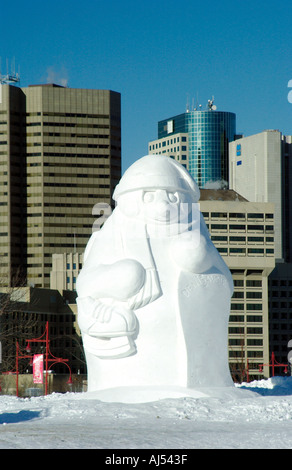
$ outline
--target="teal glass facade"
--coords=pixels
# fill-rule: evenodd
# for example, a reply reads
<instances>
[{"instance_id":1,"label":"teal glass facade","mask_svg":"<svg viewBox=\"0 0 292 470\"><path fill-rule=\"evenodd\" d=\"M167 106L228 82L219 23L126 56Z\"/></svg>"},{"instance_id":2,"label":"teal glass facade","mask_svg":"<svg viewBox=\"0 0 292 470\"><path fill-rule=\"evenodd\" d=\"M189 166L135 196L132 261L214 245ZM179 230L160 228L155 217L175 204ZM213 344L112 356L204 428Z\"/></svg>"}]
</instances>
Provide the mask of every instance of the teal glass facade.
<instances>
[{"instance_id":1,"label":"teal glass facade","mask_svg":"<svg viewBox=\"0 0 292 470\"><path fill-rule=\"evenodd\" d=\"M235 139L236 129L236 117L234 113L217 111L190 111L162 121L158 122L158 138L162 138L174 134L181 132L188 132L189 142L189 171L196 181L200 188L204 188L208 182L228 182L228 167L229 143ZM172 121L171 132L169 132L169 121Z\"/></svg>"}]
</instances>

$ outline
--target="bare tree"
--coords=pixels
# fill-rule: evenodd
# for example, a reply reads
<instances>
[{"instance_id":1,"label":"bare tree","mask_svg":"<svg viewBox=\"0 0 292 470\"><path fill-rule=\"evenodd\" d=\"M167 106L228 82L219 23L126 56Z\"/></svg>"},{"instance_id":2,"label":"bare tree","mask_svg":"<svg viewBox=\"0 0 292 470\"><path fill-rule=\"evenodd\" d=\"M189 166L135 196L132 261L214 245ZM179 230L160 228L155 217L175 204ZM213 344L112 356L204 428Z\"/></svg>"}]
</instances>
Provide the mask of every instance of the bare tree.
<instances>
[{"instance_id":1,"label":"bare tree","mask_svg":"<svg viewBox=\"0 0 292 470\"><path fill-rule=\"evenodd\" d=\"M25 286L25 282L18 276L14 277L13 285L9 287L6 286L5 275L0 280L0 336L2 355L2 361L1 368L2 372L6 372L15 370L16 358L16 342L17 340L22 348L25 344L25 339L29 338L37 322L36 315L28 311L28 306L30 302L29 293L30 288Z\"/></svg>"}]
</instances>

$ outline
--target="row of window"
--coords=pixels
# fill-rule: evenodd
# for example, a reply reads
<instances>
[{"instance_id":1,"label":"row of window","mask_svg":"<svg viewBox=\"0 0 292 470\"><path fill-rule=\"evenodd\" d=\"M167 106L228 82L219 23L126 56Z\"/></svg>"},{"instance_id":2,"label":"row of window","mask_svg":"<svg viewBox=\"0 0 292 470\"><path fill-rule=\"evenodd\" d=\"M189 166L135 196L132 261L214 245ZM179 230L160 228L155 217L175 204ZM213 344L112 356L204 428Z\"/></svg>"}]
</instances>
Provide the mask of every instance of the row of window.
<instances>
[{"instance_id":1,"label":"row of window","mask_svg":"<svg viewBox=\"0 0 292 470\"><path fill-rule=\"evenodd\" d=\"M274 230L274 226L272 225L260 225L256 224L256 225L235 224L228 224L230 225L224 224L219 223L217 224L206 224L209 229L214 230L222 230L227 231L227 229L231 230L244 231L252 231L263 232L264 230L267 232L273 232Z\"/></svg>"},{"instance_id":2,"label":"row of window","mask_svg":"<svg viewBox=\"0 0 292 470\"><path fill-rule=\"evenodd\" d=\"M254 280L246 279L246 287L262 287L262 280ZM237 287L243 287L244 285L244 280L242 279L234 279L234 286Z\"/></svg>"},{"instance_id":3,"label":"row of window","mask_svg":"<svg viewBox=\"0 0 292 470\"><path fill-rule=\"evenodd\" d=\"M251 311L252 310L256 311L257 310L262 310L262 304L260 303L247 303L246 305L243 303L231 303L231 310L234 311L242 311L247 310Z\"/></svg>"},{"instance_id":4,"label":"row of window","mask_svg":"<svg viewBox=\"0 0 292 470\"><path fill-rule=\"evenodd\" d=\"M272 330L287 330L292 331L292 323L282 322L284 323L270 323L269 327L271 331Z\"/></svg>"},{"instance_id":5,"label":"row of window","mask_svg":"<svg viewBox=\"0 0 292 470\"><path fill-rule=\"evenodd\" d=\"M278 279L274 279L270 281L271 285L275 287L280 286L287 286L292 287L292 280L287 280L283 279L279 280Z\"/></svg>"},{"instance_id":6,"label":"row of window","mask_svg":"<svg viewBox=\"0 0 292 470\"><path fill-rule=\"evenodd\" d=\"M79 154L74 152L75 153L60 153L53 151L49 152L45 152L43 153L44 157L48 157L53 158L53 157L57 158L61 157L62 159L66 158L77 159L75 158L90 159L96 159L97 162L100 159L108 159L110 155L106 154L99 155L95 153L92 154L84 153ZM26 154L29 156L40 156L43 154L39 153L31 154ZM46 166L46 162L45 161L44 166Z\"/></svg>"},{"instance_id":7,"label":"row of window","mask_svg":"<svg viewBox=\"0 0 292 470\"><path fill-rule=\"evenodd\" d=\"M274 302L274 300L271 304L271 306L274 310L275 307L276 309L283 308L292 308L292 302Z\"/></svg>"},{"instance_id":8,"label":"row of window","mask_svg":"<svg viewBox=\"0 0 292 470\"><path fill-rule=\"evenodd\" d=\"M77 263L73 262L72 265L72 269L75 270L77 269ZM71 269L71 264L69 263L66 264L66 269L69 270ZM82 263L78 263L78 269L81 269L82 267Z\"/></svg>"},{"instance_id":9,"label":"row of window","mask_svg":"<svg viewBox=\"0 0 292 470\"><path fill-rule=\"evenodd\" d=\"M229 340L228 342L230 346L242 346L242 348L245 344L248 346L262 346L263 344L263 339L257 338L246 338L248 339L242 338L229 338Z\"/></svg>"},{"instance_id":10,"label":"row of window","mask_svg":"<svg viewBox=\"0 0 292 470\"><path fill-rule=\"evenodd\" d=\"M235 327L231 326L228 329L228 333L231 335L237 334L244 335L245 333L248 334L262 335L263 333L263 328L261 327L248 327L240 326Z\"/></svg>"},{"instance_id":11,"label":"row of window","mask_svg":"<svg viewBox=\"0 0 292 470\"><path fill-rule=\"evenodd\" d=\"M77 128L106 129L116 129L120 132L120 128L115 128L112 126L107 125L109 124L92 124L88 123L82 124L82 123L62 122L42 122L43 126L48 127L72 127ZM30 123L29 125L31 126L36 125L40 125L40 123Z\"/></svg>"},{"instance_id":12,"label":"row of window","mask_svg":"<svg viewBox=\"0 0 292 470\"><path fill-rule=\"evenodd\" d=\"M166 141L158 142L154 144L150 145L152 144L149 145L149 150L154 150L163 147L175 144L180 142L180 137L178 136L179 137L175 137ZM186 136L182 136L181 138L181 142L187 142L187 140Z\"/></svg>"},{"instance_id":13,"label":"row of window","mask_svg":"<svg viewBox=\"0 0 292 470\"><path fill-rule=\"evenodd\" d=\"M229 248L229 249L225 247L217 247L218 252L222 254L222 255L226 255L228 254L232 256L233 255L252 255L256 256L256 255L260 256L265 254L270 256L274 254L274 249L270 248L262 249L264 248L248 248L246 251L246 248Z\"/></svg>"},{"instance_id":14,"label":"row of window","mask_svg":"<svg viewBox=\"0 0 292 470\"><path fill-rule=\"evenodd\" d=\"M247 351L247 357L250 358L263 358L263 351L259 350L257 351ZM229 358L235 357L239 357L244 358L245 356L245 351L240 350L238 351L230 350L229 353Z\"/></svg>"},{"instance_id":15,"label":"row of window","mask_svg":"<svg viewBox=\"0 0 292 470\"><path fill-rule=\"evenodd\" d=\"M240 322L255 323L262 323L263 319L264 318L260 315L246 315L248 316L242 315L230 315L229 320L229 322L233 322L236 323Z\"/></svg>"},{"instance_id":16,"label":"row of window","mask_svg":"<svg viewBox=\"0 0 292 470\"><path fill-rule=\"evenodd\" d=\"M165 149L162 153L167 153L178 152L185 152L187 151L187 147L185 146L176 146L178 147L173 147L169 149ZM158 150L162 147L160 146L159 145L159 149L156 150ZM155 152L157 153L161 153L162 152L157 151L159 152ZM151 149L148 150L151 151ZM166 146L161 146L164 147Z\"/></svg>"},{"instance_id":17,"label":"row of window","mask_svg":"<svg viewBox=\"0 0 292 470\"><path fill-rule=\"evenodd\" d=\"M235 242L243 242L244 244L247 242L264 243L266 240L266 243L270 243L274 242L274 237L266 236L267 237L259 236L249 236L248 235L247 240L245 236L229 236L229 241L230 243ZM228 242L228 237L223 235L211 235L211 239L214 241L219 242Z\"/></svg>"},{"instance_id":18,"label":"row of window","mask_svg":"<svg viewBox=\"0 0 292 470\"><path fill-rule=\"evenodd\" d=\"M39 137L43 135L43 136L48 137L52 137L73 138L84 138L89 139L93 138L104 139L109 139L109 134L90 134L86 133L86 134L71 133L51 132L43 132L43 134L40 132L32 132L30 133L26 133L27 137Z\"/></svg>"},{"instance_id":19,"label":"row of window","mask_svg":"<svg viewBox=\"0 0 292 470\"><path fill-rule=\"evenodd\" d=\"M57 142L45 142L44 141L43 146L50 147L61 147L72 148L76 147L83 148L106 149L110 149L109 145L105 144L101 144L95 143L97 144L79 143L75 143L69 142L71 143ZM27 143L26 147L35 147L40 146L43 144L39 142L30 142L32 143ZM113 148L117 149L118 147L112 145L111 148ZM0 145L2 144L0 141Z\"/></svg>"},{"instance_id":20,"label":"row of window","mask_svg":"<svg viewBox=\"0 0 292 470\"><path fill-rule=\"evenodd\" d=\"M280 298L287 297L292 297L292 290L286 290L282 291L276 290L278 291L274 291L270 292L270 297L282 297Z\"/></svg>"},{"instance_id":21,"label":"row of window","mask_svg":"<svg viewBox=\"0 0 292 470\"><path fill-rule=\"evenodd\" d=\"M109 115L97 114L79 113L75 113L55 112L43 112L43 116L51 116L56 117L54 116L63 117L85 118L102 119L109 119ZM42 113L39 112L35 113L25 113L29 116L42 115L40 114Z\"/></svg>"},{"instance_id":22,"label":"row of window","mask_svg":"<svg viewBox=\"0 0 292 470\"><path fill-rule=\"evenodd\" d=\"M243 290L239 290L241 291L235 290L233 294L233 298L242 298L246 297L248 299L252 299L256 298L258 299L262 299L262 291L247 291L245 294Z\"/></svg>"},{"instance_id":23,"label":"row of window","mask_svg":"<svg viewBox=\"0 0 292 470\"><path fill-rule=\"evenodd\" d=\"M239 219L243 220L248 219L252 219L265 220L263 219L269 220L274 218L274 214L270 213L242 213L244 212L235 213L229 212L231 213L221 212L211 212L211 214L208 212L202 212L204 218L209 219L209 217L214 218L227 219L229 215L229 219Z\"/></svg>"}]
</instances>

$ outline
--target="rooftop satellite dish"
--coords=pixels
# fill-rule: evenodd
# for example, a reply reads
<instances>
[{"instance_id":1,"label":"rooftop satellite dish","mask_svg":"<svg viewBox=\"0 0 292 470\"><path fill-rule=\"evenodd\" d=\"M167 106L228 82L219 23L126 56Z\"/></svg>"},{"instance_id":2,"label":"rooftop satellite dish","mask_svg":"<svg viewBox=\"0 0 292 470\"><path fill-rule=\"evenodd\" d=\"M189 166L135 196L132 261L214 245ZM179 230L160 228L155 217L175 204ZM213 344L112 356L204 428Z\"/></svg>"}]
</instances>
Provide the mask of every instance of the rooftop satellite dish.
<instances>
[{"instance_id":1,"label":"rooftop satellite dish","mask_svg":"<svg viewBox=\"0 0 292 470\"><path fill-rule=\"evenodd\" d=\"M216 105L212 104L214 103L214 97L212 97L212 100L208 100L208 102L207 106L210 111L215 111L217 109Z\"/></svg>"}]
</instances>

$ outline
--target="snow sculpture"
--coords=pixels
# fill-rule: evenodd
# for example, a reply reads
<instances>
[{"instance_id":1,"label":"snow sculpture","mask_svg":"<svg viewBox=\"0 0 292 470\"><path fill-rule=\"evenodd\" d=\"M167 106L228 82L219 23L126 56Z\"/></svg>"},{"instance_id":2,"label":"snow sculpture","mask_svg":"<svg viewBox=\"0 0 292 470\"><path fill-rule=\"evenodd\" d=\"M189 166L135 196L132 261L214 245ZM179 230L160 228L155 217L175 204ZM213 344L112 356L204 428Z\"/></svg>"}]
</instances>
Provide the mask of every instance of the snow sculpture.
<instances>
[{"instance_id":1,"label":"snow sculpture","mask_svg":"<svg viewBox=\"0 0 292 470\"><path fill-rule=\"evenodd\" d=\"M82 334L88 370L88 391L111 389L118 387L163 387L167 398L172 387L186 390L204 387L225 387L233 385L228 366L227 336L230 302L233 290L232 278L228 268L211 241L203 218L199 210L199 190L196 183L184 167L168 157L156 155L148 155L135 162L125 173L115 190L113 197L118 204L101 229L91 236L84 255L84 265L77 279L78 307L78 321Z\"/></svg>"}]
</instances>

